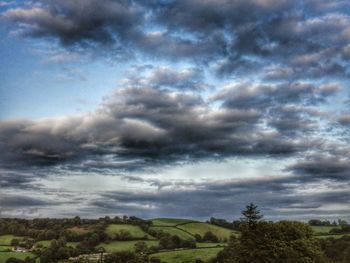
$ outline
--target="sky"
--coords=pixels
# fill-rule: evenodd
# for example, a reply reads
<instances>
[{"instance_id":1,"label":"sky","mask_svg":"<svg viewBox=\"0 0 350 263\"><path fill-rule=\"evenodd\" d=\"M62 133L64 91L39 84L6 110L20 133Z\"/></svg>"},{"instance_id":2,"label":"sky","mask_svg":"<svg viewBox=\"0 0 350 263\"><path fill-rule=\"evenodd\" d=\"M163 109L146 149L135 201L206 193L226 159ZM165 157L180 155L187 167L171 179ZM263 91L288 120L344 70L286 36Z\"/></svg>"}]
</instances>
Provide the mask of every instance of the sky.
<instances>
[{"instance_id":1,"label":"sky","mask_svg":"<svg viewBox=\"0 0 350 263\"><path fill-rule=\"evenodd\" d=\"M145 218L172 217L205 220L211 217L238 219L242 210L250 202L257 204L266 218L273 220L350 219L350 98L349 87L350 65L350 2L338 0L102 0L36 0L30 1L0 0L0 217L67 217L78 216L90 218L128 214Z\"/></svg>"}]
</instances>

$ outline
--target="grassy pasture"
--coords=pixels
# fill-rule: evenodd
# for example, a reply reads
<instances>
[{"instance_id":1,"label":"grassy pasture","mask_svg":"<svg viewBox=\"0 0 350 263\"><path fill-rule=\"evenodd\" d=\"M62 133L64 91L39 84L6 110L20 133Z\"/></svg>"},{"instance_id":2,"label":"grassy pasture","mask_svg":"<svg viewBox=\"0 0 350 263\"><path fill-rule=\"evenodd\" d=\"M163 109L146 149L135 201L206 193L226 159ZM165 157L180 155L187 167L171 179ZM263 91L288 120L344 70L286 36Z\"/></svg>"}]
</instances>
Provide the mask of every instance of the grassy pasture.
<instances>
[{"instance_id":1,"label":"grassy pasture","mask_svg":"<svg viewBox=\"0 0 350 263\"><path fill-rule=\"evenodd\" d=\"M108 252L113 253L111 252L130 251L134 251L135 247L134 246L137 242L141 242L139 241L112 241L114 242L106 243L99 244L98 247L102 247ZM148 247L155 246L157 246L159 242L160 241L154 240L147 240L145 241L141 241L146 243Z\"/></svg>"},{"instance_id":2,"label":"grassy pasture","mask_svg":"<svg viewBox=\"0 0 350 263\"><path fill-rule=\"evenodd\" d=\"M5 252L11 250L12 250L12 246L4 246L0 245L0 252Z\"/></svg>"},{"instance_id":3,"label":"grassy pasture","mask_svg":"<svg viewBox=\"0 0 350 263\"><path fill-rule=\"evenodd\" d=\"M15 238L20 240L24 238L25 237L21 237L12 235L3 235L1 236L0 237L0 245L11 245L12 238L13 239Z\"/></svg>"},{"instance_id":4,"label":"grassy pasture","mask_svg":"<svg viewBox=\"0 0 350 263\"><path fill-rule=\"evenodd\" d=\"M135 238L142 238L146 235L149 239L153 239L154 238L145 232L138 226L126 224L111 224L106 228L106 232L108 236L113 237L117 234L122 230L128 231L134 239Z\"/></svg>"},{"instance_id":5,"label":"grassy pasture","mask_svg":"<svg viewBox=\"0 0 350 263\"><path fill-rule=\"evenodd\" d=\"M201 223L197 222L199 223L190 223L182 225L177 226L177 227L186 231L192 234L192 235L199 234L202 238L206 232L210 231L214 234L221 240L226 239L224 238L229 239L232 233L236 235L238 235L238 233L234 231L225 228L210 224L205 223Z\"/></svg>"},{"instance_id":6,"label":"grassy pasture","mask_svg":"<svg viewBox=\"0 0 350 263\"><path fill-rule=\"evenodd\" d=\"M316 234L325 234L329 233L330 230L334 228L340 228L337 226L311 226L311 227L315 233Z\"/></svg>"},{"instance_id":7,"label":"grassy pasture","mask_svg":"<svg viewBox=\"0 0 350 263\"><path fill-rule=\"evenodd\" d=\"M153 224L153 226L175 226L181 224L193 222L197 222L195 221L186 219L182 219L164 218L156 218L151 220Z\"/></svg>"},{"instance_id":8,"label":"grassy pasture","mask_svg":"<svg viewBox=\"0 0 350 263\"><path fill-rule=\"evenodd\" d=\"M15 258L24 260L26 257L30 257L31 258L35 257L35 255L31 253L27 252L23 253L9 252L0 252L0 262L2 263L6 262L7 259L12 257ZM39 262L39 260L35 260L38 262Z\"/></svg>"},{"instance_id":9,"label":"grassy pasture","mask_svg":"<svg viewBox=\"0 0 350 263\"><path fill-rule=\"evenodd\" d=\"M166 227L158 226L156 227L151 227L150 229L158 231L160 230L171 235L176 235L180 237L181 239L188 240L194 240L194 237L191 235L187 233L182 230L175 227Z\"/></svg>"},{"instance_id":10,"label":"grassy pasture","mask_svg":"<svg viewBox=\"0 0 350 263\"><path fill-rule=\"evenodd\" d=\"M191 263L195 262L196 259L200 259L205 262L209 261L210 260L216 256L218 252L222 250L224 248L208 248L204 249L196 249L182 250L166 252L163 252L150 255L150 258L155 257L161 259L161 262L168 263Z\"/></svg>"},{"instance_id":11,"label":"grassy pasture","mask_svg":"<svg viewBox=\"0 0 350 263\"><path fill-rule=\"evenodd\" d=\"M218 243L202 242L197 242L196 245L197 248L215 247L222 247L226 246L226 243Z\"/></svg>"}]
</instances>

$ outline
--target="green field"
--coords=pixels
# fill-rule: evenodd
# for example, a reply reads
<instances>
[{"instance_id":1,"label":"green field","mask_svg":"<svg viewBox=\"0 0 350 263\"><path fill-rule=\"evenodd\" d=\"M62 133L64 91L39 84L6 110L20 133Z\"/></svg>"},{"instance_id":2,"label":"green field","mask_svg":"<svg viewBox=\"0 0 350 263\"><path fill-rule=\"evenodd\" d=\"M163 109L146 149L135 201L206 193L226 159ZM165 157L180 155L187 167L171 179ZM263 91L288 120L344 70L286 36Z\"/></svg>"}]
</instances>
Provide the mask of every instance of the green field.
<instances>
[{"instance_id":1,"label":"green field","mask_svg":"<svg viewBox=\"0 0 350 263\"><path fill-rule=\"evenodd\" d=\"M105 232L112 238L122 230L127 231L130 233L133 238L144 238L145 236L149 238L150 239L154 239L154 238L145 232L138 226L126 224L109 224Z\"/></svg>"},{"instance_id":2,"label":"green field","mask_svg":"<svg viewBox=\"0 0 350 263\"><path fill-rule=\"evenodd\" d=\"M6 262L7 259L13 257L13 258L22 259L26 259L24 258L29 257L31 258L35 257L35 255L31 253L24 253L8 252L0 252L0 262L2 263ZM36 261L39 262L39 260Z\"/></svg>"},{"instance_id":3,"label":"green field","mask_svg":"<svg viewBox=\"0 0 350 263\"><path fill-rule=\"evenodd\" d=\"M34 244L38 245L42 245L44 247L49 247L51 243L51 240L41 240L43 241L39 241ZM80 243L78 242L67 242L66 246L68 247L72 247L74 248Z\"/></svg>"},{"instance_id":4,"label":"green field","mask_svg":"<svg viewBox=\"0 0 350 263\"><path fill-rule=\"evenodd\" d=\"M171 235L176 235L180 237L181 239L188 240L194 240L194 237L191 235L187 233L182 230L175 227L165 227L160 226L158 227L152 227L149 229L156 230L160 230Z\"/></svg>"},{"instance_id":5,"label":"green field","mask_svg":"<svg viewBox=\"0 0 350 263\"><path fill-rule=\"evenodd\" d=\"M206 249L196 249L182 250L166 252L163 252L150 255L150 258L155 257L161 259L161 263L191 263L195 262L196 259L200 259L205 262L209 261L210 260L216 256L218 252L222 250L224 248L208 248Z\"/></svg>"},{"instance_id":6,"label":"green field","mask_svg":"<svg viewBox=\"0 0 350 263\"><path fill-rule=\"evenodd\" d=\"M220 227L215 225L205 223L201 223L197 222L199 223L190 223L182 225L176 226L179 228L192 234L192 235L199 234L202 238L206 232L210 231L217 236L220 240L229 239L232 233L233 234L238 235L238 232L232 231L228 229Z\"/></svg>"},{"instance_id":7,"label":"green field","mask_svg":"<svg viewBox=\"0 0 350 263\"><path fill-rule=\"evenodd\" d=\"M316 234L325 234L329 233L330 230L334 228L340 228L337 226L311 226L311 227L315 233Z\"/></svg>"},{"instance_id":8,"label":"green field","mask_svg":"<svg viewBox=\"0 0 350 263\"><path fill-rule=\"evenodd\" d=\"M0 252L9 251L7 250L12 250L12 246L1 246L0 244Z\"/></svg>"},{"instance_id":9,"label":"green field","mask_svg":"<svg viewBox=\"0 0 350 263\"><path fill-rule=\"evenodd\" d=\"M133 251L135 247L134 246L137 242L141 242L139 241L112 241L114 242L107 243L103 243L97 246L99 247L103 247L106 251L111 253L112 252L129 251ZM154 240L147 240L145 241L141 241L146 243L148 247L155 246L157 246L159 242L160 241Z\"/></svg>"},{"instance_id":10,"label":"green field","mask_svg":"<svg viewBox=\"0 0 350 263\"><path fill-rule=\"evenodd\" d=\"M215 247L222 247L226 246L226 243L218 243L202 242L197 242L196 245L197 248Z\"/></svg>"},{"instance_id":11,"label":"green field","mask_svg":"<svg viewBox=\"0 0 350 263\"><path fill-rule=\"evenodd\" d=\"M155 218L157 219L152 219L151 221L154 227L155 226L175 226L181 224L193 222L197 222L195 221L186 219L182 219L164 218Z\"/></svg>"},{"instance_id":12,"label":"green field","mask_svg":"<svg viewBox=\"0 0 350 263\"><path fill-rule=\"evenodd\" d=\"M0 236L0 245L11 245L11 243L12 239L16 238L17 239L23 239L23 237L16 236L12 235L4 235Z\"/></svg>"}]
</instances>

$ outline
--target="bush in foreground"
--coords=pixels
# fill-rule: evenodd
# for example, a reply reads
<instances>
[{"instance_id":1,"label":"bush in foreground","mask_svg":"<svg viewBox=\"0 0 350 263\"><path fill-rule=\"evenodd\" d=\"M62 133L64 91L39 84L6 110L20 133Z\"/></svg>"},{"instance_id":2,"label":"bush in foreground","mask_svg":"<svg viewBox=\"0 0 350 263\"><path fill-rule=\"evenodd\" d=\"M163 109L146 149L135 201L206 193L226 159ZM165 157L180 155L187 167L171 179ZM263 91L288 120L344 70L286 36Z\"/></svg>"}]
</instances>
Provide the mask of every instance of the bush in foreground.
<instances>
[{"instance_id":1,"label":"bush in foreground","mask_svg":"<svg viewBox=\"0 0 350 263\"><path fill-rule=\"evenodd\" d=\"M226 248L218 254L217 259L213 262L226 263L262 263L266 262L273 263L278 263L282 262L287 263L312 263L321 263L326 262L325 258L321 250L319 241L314 238L312 230L309 226L301 222L283 221L277 223L262 221L262 216L255 206L251 203L243 213L241 228L241 235L238 239L232 238Z\"/></svg>"}]
</instances>

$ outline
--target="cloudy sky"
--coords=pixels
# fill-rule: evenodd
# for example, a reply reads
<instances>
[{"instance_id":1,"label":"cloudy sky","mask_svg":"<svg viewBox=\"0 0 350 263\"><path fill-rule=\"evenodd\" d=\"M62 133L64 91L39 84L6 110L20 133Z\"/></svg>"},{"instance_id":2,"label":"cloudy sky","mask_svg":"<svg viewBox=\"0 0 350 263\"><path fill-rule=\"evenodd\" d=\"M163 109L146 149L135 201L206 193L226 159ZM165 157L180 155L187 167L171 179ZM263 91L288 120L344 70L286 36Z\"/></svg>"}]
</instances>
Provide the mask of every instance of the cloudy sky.
<instances>
[{"instance_id":1,"label":"cloudy sky","mask_svg":"<svg viewBox=\"0 0 350 263\"><path fill-rule=\"evenodd\" d=\"M349 87L350 65L350 1L302 0L46 0L20 1L0 1L0 216L35 217L63 217L79 215L85 217L111 216L125 214L146 217L181 217L206 219L212 216L230 219L237 218L246 204L252 202L257 203L268 219L350 219L350 92Z\"/></svg>"}]
</instances>

